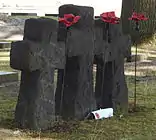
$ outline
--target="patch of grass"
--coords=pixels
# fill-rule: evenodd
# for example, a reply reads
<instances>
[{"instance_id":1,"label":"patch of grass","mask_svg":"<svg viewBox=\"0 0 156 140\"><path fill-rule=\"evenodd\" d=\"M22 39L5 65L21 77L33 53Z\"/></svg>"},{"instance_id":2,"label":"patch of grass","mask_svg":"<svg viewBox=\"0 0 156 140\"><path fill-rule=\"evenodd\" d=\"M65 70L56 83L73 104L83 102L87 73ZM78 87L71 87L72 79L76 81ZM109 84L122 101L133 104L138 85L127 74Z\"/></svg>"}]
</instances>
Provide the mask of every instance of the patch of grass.
<instances>
[{"instance_id":1,"label":"patch of grass","mask_svg":"<svg viewBox=\"0 0 156 140\"><path fill-rule=\"evenodd\" d=\"M12 128L13 126L13 122L14 112L17 101L17 92L16 95L12 94L14 92L15 94L15 92L13 88L15 88L11 86L8 90L6 86L6 88L0 88L0 127L5 127Z\"/></svg>"},{"instance_id":2,"label":"patch of grass","mask_svg":"<svg viewBox=\"0 0 156 140\"><path fill-rule=\"evenodd\" d=\"M156 90L155 81L147 81L145 82L138 82L137 87L137 109L129 113L128 115L121 118L116 116L110 119L101 120L97 121L76 121L62 122L56 125L48 130L43 132L38 133L40 132L24 131L27 135L33 138L37 138L40 134L41 139L48 138L67 140L69 139L72 140L78 139L91 140L136 140L149 139L156 138L156 120L155 122L156 114ZM18 85L13 85L6 87L0 88L0 126L4 128L15 128L13 118L14 120L14 112L17 99L18 91ZM128 83L129 90L133 90L134 86L131 80ZM133 96L130 96L129 99L131 104L133 100ZM129 81L130 79L132 77L129 77Z\"/></svg>"}]
</instances>

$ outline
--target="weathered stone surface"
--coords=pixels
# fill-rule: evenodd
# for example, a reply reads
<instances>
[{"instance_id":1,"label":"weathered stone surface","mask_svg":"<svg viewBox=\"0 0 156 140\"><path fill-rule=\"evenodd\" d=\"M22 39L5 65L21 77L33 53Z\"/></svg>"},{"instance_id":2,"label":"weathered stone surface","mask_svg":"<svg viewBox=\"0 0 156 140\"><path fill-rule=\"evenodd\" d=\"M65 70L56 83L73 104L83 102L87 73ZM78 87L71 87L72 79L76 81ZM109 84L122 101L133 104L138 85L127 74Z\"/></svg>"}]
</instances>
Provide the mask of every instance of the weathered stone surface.
<instances>
[{"instance_id":1,"label":"weathered stone surface","mask_svg":"<svg viewBox=\"0 0 156 140\"><path fill-rule=\"evenodd\" d=\"M123 57L119 57L117 61L115 61L115 74L113 78L113 84L112 105L115 111L118 111L116 110L126 113L128 110L128 90L125 78L124 71L124 61Z\"/></svg>"},{"instance_id":2,"label":"weathered stone surface","mask_svg":"<svg viewBox=\"0 0 156 140\"><path fill-rule=\"evenodd\" d=\"M106 107L103 104L103 102L106 98L106 102L109 102L109 100L107 100L109 95L108 96L108 92L104 92L103 89L104 84L106 81L105 77L106 67L105 69L109 53L109 47L108 40L107 27L106 23L105 23L100 19L95 19L95 24L94 28L95 32L95 42L94 55L94 59L97 66L96 75L95 92L96 101L97 105L97 108ZM102 98L103 96L105 97L104 99ZM104 96L105 95L107 96Z\"/></svg>"},{"instance_id":3,"label":"weathered stone surface","mask_svg":"<svg viewBox=\"0 0 156 140\"><path fill-rule=\"evenodd\" d=\"M15 116L15 120L17 123L18 127L24 128L35 129L45 129L53 125L55 118L55 107L54 88L54 69L46 68L44 68L44 71L38 70L32 72L28 72L22 71L20 88L18 102L16 106Z\"/></svg>"},{"instance_id":4,"label":"weathered stone surface","mask_svg":"<svg viewBox=\"0 0 156 140\"><path fill-rule=\"evenodd\" d=\"M10 66L14 69L20 70L29 71L37 70L41 68L40 63L41 65L41 60L39 63L39 58L34 58L34 55L32 55L32 47L34 51L35 49L37 53L38 48L39 50L40 48L39 44L37 44L33 42L31 42L27 40L26 41L24 40L25 41L12 42L10 53ZM35 62L38 62L36 63L34 63L35 60ZM31 59L36 59L33 61L34 60ZM30 64L33 63L33 65Z\"/></svg>"},{"instance_id":5,"label":"weathered stone surface","mask_svg":"<svg viewBox=\"0 0 156 140\"><path fill-rule=\"evenodd\" d=\"M121 24L115 24L110 25L110 31L109 29L110 34L111 42L109 45L109 56L108 61L110 61L114 60L120 56L118 55L123 55L123 57L128 57L130 55L131 51L131 39L129 35L124 35L122 32L122 28Z\"/></svg>"},{"instance_id":6,"label":"weathered stone surface","mask_svg":"<svg viewBox=\"0 0 156 140\"><path fill-rule=\"evenodd\" d=\"M71 119L69 118L78 119L82 119L91 111L95 109L95 102L93 90L93 86L92 63L93 62L89 61L93 59L93 57L88 55L89 56L83 56L79 57L79 56L72 57L68 57L67 60L65 75L64 76L64 71L59 71L58 75L59 75L57 87L56 96L56 110L58 114L57 115L63 115L61 116L65 119ZM61 100L61 96L62 92L61 89L63 90L63 95ZM63 81L64 79L64 87L62 87ZM61 101L62 99L62 107L60 107ZM60 108L62 108L61 114L60 113Z\"/></svg>"},{"instance_id":7,"label":"weathered stone surface","mask_svg":"<svg viewBox=\"0 0 156 140\"><path fill-rule=\"evenodd\" d=\"M24 40L20 42L17 42L12 45L11 58L11 67L22 70L21 77L21 81L19 94L18 101L16 106L15 119L19 127L33 129L46 129L54 124L55 118L55 105L54 82L54 72L55 68L63 68L64 66L65 51L65 47L62 42L58 43L57 40L57 22L53 20L47 19L43 19L44 21L38 23L38 19L33 19L33 27L26 25L25 30ZM36 30L32 29L36 27L41 27ZM49 26L41 26L45 24ZM41 28L41 32L37 31ZM51 24L51 29L50 27L50 22ZM29 33L30 29L32 31ZM28 33L26 30L29 30Z\"/></svg>"},{"instance_id":8,"label":"weathered stone surface","mask_svg":"<svg viewBox=\"0 0 156 140\"><path fill-rule=\"evenodd\" d=\"M36 42L40 42L49 43L49 42L51 38L52 34L56 34L58 32L54 32L56 31L57 21L52 19L44 18L37 18L39 19L30 18L25 21L24 32L24 41L25 39Z\"/></svg>"},{"instance_id":9,"label":"weathered stone surface","mask_svg":"<svg viewBox=\"0 0 156 140\"><path fill-rule=\"evenodd\" d=\"M67 30L65 30L66 26L62 24L63 23L59 24L59 30L62 30L60 31L59 32L59 40L65 40L66 37L66 46L68 46L67 51L67 53L69 57L74 56L83 55L89 53L94 53L90 50L93 50L94 46L95 45L92 45L94 38L93 29L94 31L94 22L93 18L94 14L94 9L91 7L80 6L72 5L64 5L59 8L59 17L63 17L65 13L66 14L70 14L71 13L77 16L77 15L81 17L79 21L74 25ZM66 32L68 33L65 33Z\"/></svg>"},{"instance_id":10,"label":"weathered stone surface","mask_svg":"<svg viewBox=\"0 0 156 140\"><path fill-rule=\"evenodd\" d=\"M105 54L105 59L102 58L104 57L95 56L97 65L96 81L95 92L96 99L98 108L102 107L103 108L113 107L115 111L119 106L121 110L122 109L127 109L128 105L128 93L124 75L124 58L130 54L129 49L131 45L130 37L128 36L123 35L122 32L121 25L119 24L117 25L109 25L109 33L110 41L108 45L108 50L107 48ZM100 47L104 47L104 43L102 42L98 44L97 43L95 48ZM103 31L103 28L100 29ZM97 37L95 38L99 38L101 37ZM101 36L103 36L102 33ZM96 25L99 26L101 25Z\"/></svg>"},{"instance_id":11,"label":"weathered stone surface","mask_svg":"<svg viewBox=\"0 0 156 140\"><path fill-rule=\"evenodd\" d=\"M112 106L112 97L113 85L114 69L114 61L110 61L102 64L97 63L97 68L96 79L95 94L97 102L97 107L100 108L111 108Z\"/></svg>"},{"instance_id":12,"label":"weathered stone surface","mask_svg":"<svg viewBox=\"0 0 156 140\"><path fill-rule=\"evenodd\" d=\"M93 8L89 7L78 6L72 5L64 5L59 8L59 15L62 16L65 14L70 13L81 16L81 20L67 31L66 42L67 56L66 67L64 71L60 70L59 71L58 76L58 80L56 94L56 115L60 115L61 116L65 119L71 119L69 118L78 119L83 119L87 114L95 109L96 109L96 105L93 90L93 76L92 72L93 66L93 59L94 43L93 22L94 24L93 15ZM60 39L61 41L65 39Z\"/></svg>"},{"instance_id":13,"label":"weathered stone surface","mask_svg":"<svg viewBox=\"0 0 156 140\"><path fill-rule=\"evenodd\" d=\"M10 64L12 68L20 70L29 71L29 72L41 69L42 67L43 69L44 64L49 62L48 66L49 65L52 67L56 68L60 68L60 69L64 68L65 62L65 45L62 43L57 43L55 40L54 43L49 44L41 43L36 43L32 41L26 40L22 40L24 41L13 42L11 46L10 57Z\"/></svg>"},{"instance_id":14,"label":"weathered stone surface","mask_svg":"<svg viewBox=\"0 0 156 140\"><path fill-rule=\"evenodd\" d=\"M104 58L107 58L108 56L108 46L109 48L108 40L106 23L105 23L100 19L95 19L94 31L95 39L95 43L94 54L100 58L104 60Z\"/></svg>"}]
</instances>

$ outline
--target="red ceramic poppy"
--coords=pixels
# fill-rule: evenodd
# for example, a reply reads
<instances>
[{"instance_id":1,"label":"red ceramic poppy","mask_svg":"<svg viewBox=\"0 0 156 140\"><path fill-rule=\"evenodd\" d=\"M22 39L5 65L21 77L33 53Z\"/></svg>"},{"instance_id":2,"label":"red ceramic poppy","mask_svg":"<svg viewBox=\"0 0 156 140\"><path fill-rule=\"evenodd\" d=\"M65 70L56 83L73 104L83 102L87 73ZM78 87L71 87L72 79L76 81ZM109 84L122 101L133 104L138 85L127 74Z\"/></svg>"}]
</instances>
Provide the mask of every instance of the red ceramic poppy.
<instances>
[{"instance_id":1,"label":"red ceramic poppy","mask_svg":"<svg viewBox=\"0 0 156 140\"><path fill-rule=\"evenodd\" d=\"M113 24L118 24L119 22L119 18L115 16L115 12L113 11L111 12L106 12L101 14L100 16L102 20L102 21Z\"/></svg>"},{"instance_id":2,"label":"red ceramic poppy","mask_svg":"<svg viewBox=\"0 0 156 140\"><path fill-rule=\"evenodd\" d=\"M132 16L129 18L127 19L132 20L133 20L137 22L140 21L144 21L148 20L147 16L146 18L145 15L139 13L133 12Z\"/></svg>"},{"instance_id":3,"label":"red ceramic poppy","mask_svg":"<svg viewBox=\"0 0 156 140\"><path fill-rule=\"evenodd\" d=\"M80 18L80 16L75 16L72 14L65 14L63 18L59 18L59 22L63 22L66 26L67 27L69 27L78 22Z\"/></svg>"}]
</instances>

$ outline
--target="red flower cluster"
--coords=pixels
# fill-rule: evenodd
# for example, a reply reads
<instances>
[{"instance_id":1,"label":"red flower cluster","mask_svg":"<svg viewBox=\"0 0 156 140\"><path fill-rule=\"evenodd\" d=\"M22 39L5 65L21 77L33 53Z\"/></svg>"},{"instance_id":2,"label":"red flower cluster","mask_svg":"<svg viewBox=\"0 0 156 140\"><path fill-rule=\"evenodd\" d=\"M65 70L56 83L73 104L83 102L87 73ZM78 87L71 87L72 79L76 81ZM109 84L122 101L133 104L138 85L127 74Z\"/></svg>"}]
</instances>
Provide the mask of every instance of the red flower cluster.
<instances>
[{"instance_id":1,"label":"red flower cluster","mask_svg":"<svg viewBox=\"0 0 156 140\"><path fill-rule=\"evenodd\" d=\"M102 20L102 21L113 24L118 24L119 22L119 18L115 16L115 12L113 11L111 12L106 12L101 14L100 16Z\"/></svg>"},{"instance_id":2,"label":"red flower cluster","mask_svg":"<svg viewBox=\"0 0 156 140\"><path fill-rule=\"evenodd\" d=\"M133 12L132 16L129 18L127 19L132 20L133 20L137 22L140 21L145 21L149 19L147 18L142 14L134 12Z\"/></svg>"},{"instance_id":3,"label":"red flower cluster","mask_svg":"<svg viewBox=\"0 0 156 140\"><path fill-rule=\"evenodd\" d=\"M80 16L75 16L72 14L65 14L63 18L59 18L59 22L63 22L66 26L67 27L69 27L78 22L80 18Z\"/></svg>"}]
</instances>

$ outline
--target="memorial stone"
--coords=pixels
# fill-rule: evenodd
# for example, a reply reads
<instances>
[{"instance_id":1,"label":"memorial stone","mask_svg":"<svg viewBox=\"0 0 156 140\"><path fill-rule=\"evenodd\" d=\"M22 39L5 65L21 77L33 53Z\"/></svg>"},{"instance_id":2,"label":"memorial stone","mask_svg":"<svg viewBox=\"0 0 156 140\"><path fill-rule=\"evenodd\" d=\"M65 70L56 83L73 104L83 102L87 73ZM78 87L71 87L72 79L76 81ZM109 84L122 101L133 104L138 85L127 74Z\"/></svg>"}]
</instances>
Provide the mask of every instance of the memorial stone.
<instances>
[{"instance_id":1,"label":"memorial stone","mask_svg":"<svg viewBox=\"0 0 156 140\"><path fill-rule=\"evenodd\" d=\"M58 81L56 93L56 115L59 115L63 117L61 118L68 119L82 119L92 111L96 109L96 105L95 100L93 89L93 69L94 47L94 9L91 7L80 6L72 5L64 5L59 8L59 17L63 17L65 13L66 14L72 14L76 16L80 16L81 17L79 21L75 24L67 29L63 29L66 27L61 23L59 25L59 30L61 30L58 35L60 41L61 41L65 42L66 48L66 54L67 56L66 61L66 65L65 70L62 70L58 72ZM63 35L59 35L62 34L63 32Z\"/></svg>"},{"instance_id":2,"label":"memorial stone","mask_svg":"<svg viewBox=\"0 0 156 140\"><path fill-rule=\"evenodd\" d=\"M58 43L57 40L57 32L58 22L54 20L50 19L42 18L37 19L30 19L26 20L25 24L24 35L24 41L13 42L11 46L10 59L10 64L13 69L21 70L21 81L19 95L15 113L15 120L18 126L19 127L23 128L36 129L40 130L41 129L46 129L54 124L55 120L55 105L54 82L54 72L55 68L63 69L65 61L65 47L62 42Z\"/></svg>"}]
</instances>

